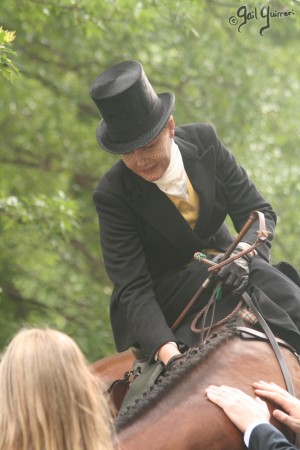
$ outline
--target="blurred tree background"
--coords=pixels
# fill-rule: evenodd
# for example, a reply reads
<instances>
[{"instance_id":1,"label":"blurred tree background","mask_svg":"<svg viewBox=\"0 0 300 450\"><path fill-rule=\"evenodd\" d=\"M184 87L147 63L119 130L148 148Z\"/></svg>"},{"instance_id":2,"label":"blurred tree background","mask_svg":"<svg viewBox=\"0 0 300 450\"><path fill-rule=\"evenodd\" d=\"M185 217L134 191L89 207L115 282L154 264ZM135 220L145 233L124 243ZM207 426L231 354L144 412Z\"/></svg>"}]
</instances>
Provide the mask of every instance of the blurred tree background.
<instances>
[{"instance_id":1,"label":"blurred tree background","mask_svg":"<svg viewBox=\"0 0 300 450\"><path fill-rule=\"evenodd\" d=\"M95 140L95 130L100 119L98 112L88 95L89 87L98 74L111 65L126 59L135 59L142 62L146 72L157 92L171 91L176 94L175 118L176 124L200 121L213 123L225 144L231 149L277 212L279 221L272 256L274 263L284 259L300 267L298 239L300 220L299 114L300 72L300 1L268 1L250 6L247 12L268 5L271 11L291 11L289 16L270 18L270 27L261 35L259 31L267 20L260 17L249 20L240 30L228 21L243 3L227 0L5 0L0 7L0 128L0 311L0 348L22 326L49 325L62 330L74 337L91 361L115 351L109 323L109 303L111 284L105 273L99 243L97 218L92 200L92 193L98 179L115 162L115 157L101 150ZM9 39L4 30L15 31L15 39Z\"/></svg>"}]
</instances>

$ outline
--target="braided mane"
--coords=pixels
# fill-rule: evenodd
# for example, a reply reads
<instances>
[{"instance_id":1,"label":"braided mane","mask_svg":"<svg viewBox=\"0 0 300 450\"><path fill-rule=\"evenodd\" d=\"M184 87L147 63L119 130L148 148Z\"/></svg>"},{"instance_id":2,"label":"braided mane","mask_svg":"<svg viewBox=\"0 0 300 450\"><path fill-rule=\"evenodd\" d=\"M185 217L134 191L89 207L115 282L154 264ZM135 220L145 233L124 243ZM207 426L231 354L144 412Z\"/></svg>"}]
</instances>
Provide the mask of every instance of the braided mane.
<instances>
[{"instance_id":1,"label":"braided mane","mask_svg":"<svg viewBox=\"0 0 300 450\"><path fill-rule=\"evenodd\" d=\"M171 366L169 370L160 375L153 385L140 397L132 404L120 412L115 421L115 427L118 433L125 428L138 418L153 408L165 397L172 391L176 389L185 376L194 370L215 351L228 340L238 335L237 324L236 317L227 323L219 332L211 335L202 346L189 349L184 357Z\"/></svg>"}]
</instances>

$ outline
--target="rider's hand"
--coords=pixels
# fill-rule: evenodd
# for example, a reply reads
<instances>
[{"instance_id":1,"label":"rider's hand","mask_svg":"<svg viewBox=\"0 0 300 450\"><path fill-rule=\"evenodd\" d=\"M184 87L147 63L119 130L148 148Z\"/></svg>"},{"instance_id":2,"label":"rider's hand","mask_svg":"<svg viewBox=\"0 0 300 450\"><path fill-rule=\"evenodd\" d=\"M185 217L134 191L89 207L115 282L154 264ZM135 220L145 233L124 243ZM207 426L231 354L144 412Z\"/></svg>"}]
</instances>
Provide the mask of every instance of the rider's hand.
<instances>
[{"instance_id":1,"label":"rider's hand","mask_svg":"<svg viewBox=\"0 0 300 450\"><path fill-rule=\"evenodd\" d=\"M173 342L168 342L160 347L157 352L157 358L166 365L169 361L170 359L176 355L181 355L180 351L178 350L177 345Z\"/></svg>"},{"instance_id":2,"label":"rider's hand","mask_svg":"<svg viewBox=\"0 0 300 450\"><path fill-rule=\"evenodd\" d=\"M216 281L223 281L223 287L231 290L233 294L241 294L246 288L248 284L249 274L249 264L253 256L249 254L247 254L242 257L230 263L222 268L217 272L215 277ZM231 256L233 256L245 249L246 243L242 243L243 246L239 246L232 252Z\"/></svg>"}]
</instances>

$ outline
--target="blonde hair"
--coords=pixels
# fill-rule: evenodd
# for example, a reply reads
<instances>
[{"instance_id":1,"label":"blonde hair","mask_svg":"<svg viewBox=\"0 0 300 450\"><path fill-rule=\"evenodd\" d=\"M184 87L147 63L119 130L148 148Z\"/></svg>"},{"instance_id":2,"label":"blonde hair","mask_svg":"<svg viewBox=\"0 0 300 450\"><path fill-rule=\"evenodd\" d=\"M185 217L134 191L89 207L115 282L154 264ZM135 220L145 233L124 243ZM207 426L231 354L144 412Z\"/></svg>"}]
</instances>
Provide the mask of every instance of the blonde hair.
<instances>
[{"instance_id":1,"label":"blonde hair","mask_svg":"<svg viewBox=\"0 0 300 450\"><path fill-rule=\"evenodd\" d=\"M15 336L4 353L0 365L0 450L96 450L113 448L110 433L111 417L102 384L91 372L82 353L76 343L64 333L50 329L23 329Z\"/></svg>"}]
</instances>

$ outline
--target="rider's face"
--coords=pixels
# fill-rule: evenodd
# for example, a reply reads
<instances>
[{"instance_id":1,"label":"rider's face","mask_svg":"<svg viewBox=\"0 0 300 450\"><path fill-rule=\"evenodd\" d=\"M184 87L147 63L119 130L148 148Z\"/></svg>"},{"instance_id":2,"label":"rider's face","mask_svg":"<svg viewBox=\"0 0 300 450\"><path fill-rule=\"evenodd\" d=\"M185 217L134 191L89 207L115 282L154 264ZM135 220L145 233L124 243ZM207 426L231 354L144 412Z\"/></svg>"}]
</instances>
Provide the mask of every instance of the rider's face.
<instances>
[{"instance_id":1,"label":"rider's face","mask_svg":"<svg viewBox=\"0 0 300 450\"><path fill-rule=\"evenodd\" d=\"M168 122L166 127L148 144L129 153L123 154L121 158L127 167L135 173L147 181L155 181L161 178L169 166L171 155L171 150L172 138L174 134L173 129L171 129Z\"/></svg>"}]
</instances>

